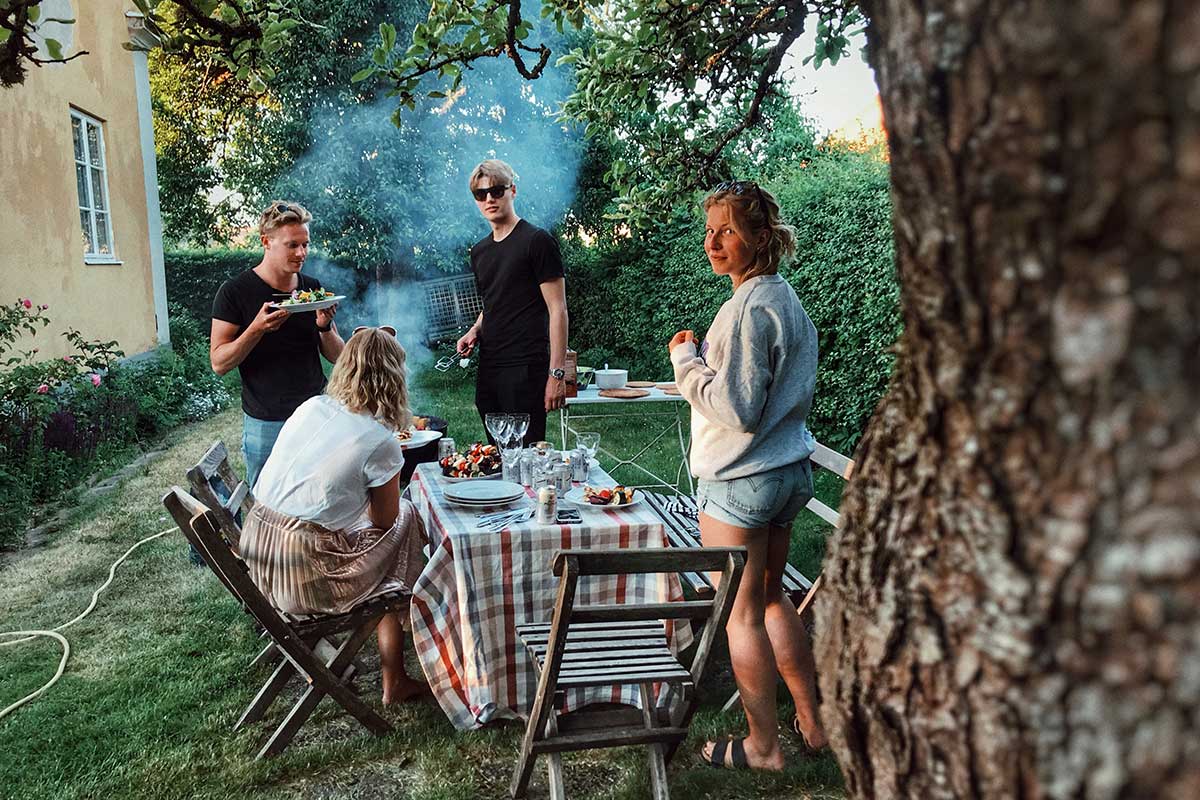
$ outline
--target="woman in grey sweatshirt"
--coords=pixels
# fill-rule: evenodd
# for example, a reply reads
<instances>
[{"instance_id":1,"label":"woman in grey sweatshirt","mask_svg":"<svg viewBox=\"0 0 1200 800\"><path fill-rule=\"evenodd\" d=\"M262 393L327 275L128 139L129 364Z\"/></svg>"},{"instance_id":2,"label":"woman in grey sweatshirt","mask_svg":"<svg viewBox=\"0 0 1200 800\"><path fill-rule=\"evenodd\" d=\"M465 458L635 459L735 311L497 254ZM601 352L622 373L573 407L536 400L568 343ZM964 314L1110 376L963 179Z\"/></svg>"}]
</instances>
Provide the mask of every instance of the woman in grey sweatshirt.
<instances>
[{"instance_id":1,"label":"woman in grey sweatshirt","mask_svg":"<svg viewBox=\"0 0 1200 800\"><path fill-rule=\"evenodd\" d=\"M817 358L817 332L791 286L778 275L779 262L795 250L792 229L781 222L777 199L753 182L723 183L705 199L706 223L705 249L714 273L731 277L734 294L720 309L699 352L691 331L679 331L669 345L678 389L692 408L691 470L699 479L697 492L702 540L706 546L746 546L747 562L727 626L732 665L748 721L749 737L706 744L702 756L713 765L779 770L784 766L776 715L776 670L783 676L798 709L792 727L810 749L822 748L827 742L817 714L813 656L796 610L781 588L792 522L813 494L809 457L815 446L804 422L812 402Z\"/></svg>"}]
</instances>

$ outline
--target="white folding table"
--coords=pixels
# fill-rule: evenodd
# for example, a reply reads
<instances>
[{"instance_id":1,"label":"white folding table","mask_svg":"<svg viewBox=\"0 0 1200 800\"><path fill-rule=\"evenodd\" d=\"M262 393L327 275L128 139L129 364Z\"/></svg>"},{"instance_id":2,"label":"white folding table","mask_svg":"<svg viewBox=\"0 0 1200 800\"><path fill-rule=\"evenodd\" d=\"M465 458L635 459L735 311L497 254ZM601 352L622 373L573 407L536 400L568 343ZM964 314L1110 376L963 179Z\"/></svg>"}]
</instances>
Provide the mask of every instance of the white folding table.
<instances>
[{"instance_id":1,"label":"white folding table","mask_svg":"<svg viewBox=\"0 0 1200 800\"><path fill-rule=\"evenodd\" d=\"M636 485L636 488L663 487L679 494L678 486L681 476L685 476L690 494L694 494L695 488L688 464L688 453L690 441L690 430L685 434L684 416L680 412L687 402L679 395L668 394L657 388L647 388L648 396L636 398L613 398L600 396L598 388L590 387L566 399L566 404L560 413L560 438L563 450L568 449L568 433L579 433L571 424L575 419L626 418L632 416L659 418L661 424L650 440L629 458L622 457L601 446L600 450L614 462L607 470L610 474L619 466L631 466L653 479L652 483ZM680 462L673 484L636 462L639 458L672 432L676 435L680 453ZM581 413L573 408L580 406L609 407L608 413L599 408ZM621 405L621 412L615 413L614 405ZM637 410L629 410L629 406L635 406Z\"/></svg>"}]
</instances>

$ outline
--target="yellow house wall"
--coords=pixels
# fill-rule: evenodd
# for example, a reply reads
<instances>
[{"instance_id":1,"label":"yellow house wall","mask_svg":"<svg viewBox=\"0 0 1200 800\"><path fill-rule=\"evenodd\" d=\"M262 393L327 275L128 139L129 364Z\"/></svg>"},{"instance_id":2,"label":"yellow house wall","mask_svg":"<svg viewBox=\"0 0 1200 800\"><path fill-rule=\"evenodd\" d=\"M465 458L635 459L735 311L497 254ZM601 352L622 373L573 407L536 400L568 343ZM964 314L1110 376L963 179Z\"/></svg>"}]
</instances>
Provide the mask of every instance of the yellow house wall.
<instances>
[{"instance_id":1,"label":"yellow house wall","mask_svg":"<svg viewBox=\"0 0 1200 800\"><path fill-rule=\"evenodd\" d=\"M0 303L13 303L19 296L50 305L51 326L17 343L17 351L37 346L40 356L58 357L70 351L61 333L71 326L90 339L116 340L128 356L157 347L149 233L134 73L134 54L121 48L128 38L124 12L135 8L122 0L75 0L74 49L90 53L65 64L31 68L24 84L0 92ZM102 121L115 255L121 264L85 264L79 216L70 111L74 108Z\"/></svg>"}]
</instances>

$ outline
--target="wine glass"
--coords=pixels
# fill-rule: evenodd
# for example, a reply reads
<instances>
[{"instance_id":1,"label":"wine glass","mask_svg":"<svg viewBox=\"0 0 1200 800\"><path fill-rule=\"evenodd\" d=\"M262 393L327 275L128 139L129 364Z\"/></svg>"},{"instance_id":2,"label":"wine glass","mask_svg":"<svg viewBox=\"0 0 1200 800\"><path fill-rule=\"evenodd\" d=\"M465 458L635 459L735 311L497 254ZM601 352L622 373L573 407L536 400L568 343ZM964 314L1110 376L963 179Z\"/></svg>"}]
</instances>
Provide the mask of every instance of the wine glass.
<instances>
[{"instance_id":1,"label":"wine glass","mask_svg":"<svg viewBox=\"0 0 1200 800\"><path fill-rule=\"evenodd\" d=\"M529 413L516 413L508 415L510 422L508 443L510 447L519 447L523 445L524 439L529 427L530 417Z\"/></svg>"},{"instance_id":2,"label":"wine glass","mask_svg":"<svg viewBox=\"0 0 1200 800\"><path fill-rule=\"evenodd\" d=\"M588 456L589 466L594 459L595 455L598 450L600 441L600 434L597 432L578 432L576 435L576 441L577 447L584 449Z\"/></svg>"},{"instance_id":3,"label":"wine glass","mask_svg":"<svg viewBox=\"0 0 1200 800\"><path fill-rule=\"evenodd\" d=\"M511 425L511 418L509 414L495 413L489 413L485 415L485 425L495 443L502 446L508 438Z\"/></svg>"}]
</instances>

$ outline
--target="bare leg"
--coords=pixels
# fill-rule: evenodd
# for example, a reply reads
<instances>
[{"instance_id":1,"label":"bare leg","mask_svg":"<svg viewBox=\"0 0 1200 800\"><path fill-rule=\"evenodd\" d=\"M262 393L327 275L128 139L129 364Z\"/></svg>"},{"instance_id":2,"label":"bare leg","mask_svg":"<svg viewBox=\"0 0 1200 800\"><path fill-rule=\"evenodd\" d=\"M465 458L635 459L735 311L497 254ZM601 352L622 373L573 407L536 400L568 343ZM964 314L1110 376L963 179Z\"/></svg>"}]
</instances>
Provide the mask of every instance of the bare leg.
<instances>
[{"instance_id":1,"label":"bare leg","mask_svg":"<svg viewBox=\"0 0 1200 800\"><path fill-rule=\"evenodd\" d=\"M744 529L721 522L702 513L700 517L701 536L705 546L743 546L747 548L747 560L726 628L732 665L749 726L749 735L743 743L748 764L755 769L781 770L785 764L779 741L776 705L776 665L764 618L764 579L767 562L767 529ZM713 744L709 743L705 749L705 756L710 756Z\"/></svg>"},{"instance_id":2,"label":"bare leg","mask_svg":"<svg viewBox=\"0 0 1200 800\"><path fill-rule=\"evenodd\" d=\"M815 679L815 663L807 633L794 606L782 589L782 582L789 548L790 528L772 526L769 531L764 589L766 626L778 669L793 698L801 730L808 745L813 748L823 748L827 742L817 711Z\"/></svg>"},{"instance_id":3,"label":"bare leg","mask_svg":"<svg viewBox=\"0 0 1200 800\"><path fill-rule=\"evenodd\" d=\"M382 618L377 628L377 633L382 671L383 693L383 704L387 705L412 699L425 691L427 687L423 683L408 676L404 662L404 633L400 617L395 613L389 613Z\"/></svg>"}]
</instances>

